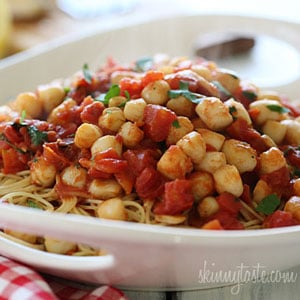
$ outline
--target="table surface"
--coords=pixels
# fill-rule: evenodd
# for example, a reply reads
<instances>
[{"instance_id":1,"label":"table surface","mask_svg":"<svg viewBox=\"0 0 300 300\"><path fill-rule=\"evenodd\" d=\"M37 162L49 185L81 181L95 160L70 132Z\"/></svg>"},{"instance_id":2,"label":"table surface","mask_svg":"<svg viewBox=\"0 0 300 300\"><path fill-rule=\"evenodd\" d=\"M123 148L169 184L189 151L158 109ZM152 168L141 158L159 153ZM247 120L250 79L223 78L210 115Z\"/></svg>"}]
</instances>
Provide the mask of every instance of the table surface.
<instances>
[{"instance_id":1,"label":"table surface","mask_svg":"<svg viewBox=\"0 0 300 300\"><path fill-rule=\"evenodd\" d=\"M131 14L146 19L152 16L162 16L167 15L181 11L193 12L222 13L228 13L269 17L300 22L299 12L300 4L297 0L286 0L283 2L267 0L265 1L254 0L250 2L242 2L234 0L221 1L217 0L211 0L206 3L201 2L197 0L190 0L186 6L186 1L180 0L175 1L167 0L161 1L155 0L147 1L139 1L132 11L124 15L110 15L88 20L80 20L74 19L65 14L54 6L44 17L34 21L28 22L15 22L12 34L10 54L25 50L42 44L51 40L64 37L77 32L87 30L104 22L113 24L114 18L128 18ZM300 289L300 281L297 277L300 273L300 267L282 272L283 276L275 281L267 282L263 280L237 285L204 290L181 292L149 292L125 291L126 295L132 300L138 299L151 300L149 299L169 300L216 299L252 299L276 299L285 299L294 300L299 299ZM293 282L285 282L284 278L284 274L291 274L292 271L296 278ZM269 9L271 3L273 9Z\"/></svg>"},{"instance_id":2,"label":"table surface","mask_svg":"<svg viewBox=\"0 0 300 300\"><path fill-rule=\"evenodd\" d=\"M14 23L11 41L10 54L30 48L77 32L87 30L105 23L112 23L115 18L125 18L139 16L141 20L161 16L167 16L175 13L184 12L190 12L235 14L251 16L276 18L296 22L300 22L300 18L298 12L300 8L300 3L296 0L275 1L267 0L266 1L254 0L241 3L239 0L228 0L225 2L217 0L212 0L199 3L199 0L189 0L187 4L185 0L136 0L136 3L130 11L121 15L113 14L98 17L90 19L74 19L64 13L55 6L55 0L46 0L50 2L50 8L47 14L42 18L28 22L16 22Z\"/></svg>"}]
</instances>

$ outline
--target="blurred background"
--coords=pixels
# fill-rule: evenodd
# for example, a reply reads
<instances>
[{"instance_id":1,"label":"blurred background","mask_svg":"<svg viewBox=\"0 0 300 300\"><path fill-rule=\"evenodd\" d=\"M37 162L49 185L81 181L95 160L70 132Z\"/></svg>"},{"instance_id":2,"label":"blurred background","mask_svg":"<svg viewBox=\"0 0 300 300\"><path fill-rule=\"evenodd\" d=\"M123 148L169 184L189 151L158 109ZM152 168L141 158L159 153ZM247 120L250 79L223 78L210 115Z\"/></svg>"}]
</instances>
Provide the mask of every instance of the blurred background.
<instances>
[{"instance_id":1,"label":"blurred background","mask_svg":"<svg viewBox=\"0 0 300 300\"><path fill-rule=\"evenodd\" d=\"M126 20L134 18L140 20L147 20L156 17L166 16L188 12L233 14L277 18L296 22L300 22L299 10L300 4L297 0L291 0L279 1L267 0L263 1L257 0L247 1L229 0L225 1L215 0L204 1L198 0L83 0L0 0L0 59L47 42L73 34L78 34L88 30L95 29L100 26L113 26L114 22L123 22L126 26Z\"/></svg>"}]
</instances>

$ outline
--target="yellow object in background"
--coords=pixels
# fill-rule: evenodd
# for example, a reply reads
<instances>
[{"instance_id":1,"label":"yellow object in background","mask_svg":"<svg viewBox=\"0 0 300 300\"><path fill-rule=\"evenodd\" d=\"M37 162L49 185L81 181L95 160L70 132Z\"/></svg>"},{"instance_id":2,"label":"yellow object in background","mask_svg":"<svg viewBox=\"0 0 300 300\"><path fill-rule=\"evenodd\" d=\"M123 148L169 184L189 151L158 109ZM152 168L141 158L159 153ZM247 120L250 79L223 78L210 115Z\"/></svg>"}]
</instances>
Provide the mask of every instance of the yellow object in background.
<instances>
[{"instance_id":1,"label":"yellow object in background","mask_svg":"<svg viewBox=\"0 0 300 300\"><path fill-rule=\"evenodd\" d=\"M7 54L8 50L10 35L12 20L11 14L7 0L0 0L0 58L4 57Z\"/></svg>"}]
</instances>

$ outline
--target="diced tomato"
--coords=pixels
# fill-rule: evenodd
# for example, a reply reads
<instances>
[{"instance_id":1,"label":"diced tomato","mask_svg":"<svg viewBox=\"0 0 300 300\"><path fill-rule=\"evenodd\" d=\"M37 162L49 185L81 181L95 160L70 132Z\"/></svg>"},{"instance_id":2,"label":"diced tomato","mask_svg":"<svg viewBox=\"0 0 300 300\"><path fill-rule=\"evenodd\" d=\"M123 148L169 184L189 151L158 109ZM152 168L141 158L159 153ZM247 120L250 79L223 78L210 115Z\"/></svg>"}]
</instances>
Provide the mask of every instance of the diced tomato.
<instances>
[{"instance_id":1,"label":"diced tomato","mask_svg":"<svg viewBox=\"0 0 300 300\"><path fill-rule=\"evenodd\" d=\"M12 148L4 150L2 150L3 169L3 173L7 174L9 173L14 174L18 172L29 168L27 164L29 160L29 156L26 154L21 153L16 150Z\"/></svg>"},{"instance_id":2,"label":"diced tomato","mask_svg":"<svg viewBox=\"0 0 300 300\"><path fill-rule=\"evenodd\" d=\"M296 118L296 117L300 116L300 107L295 105L296 104L291 103L290 100L285 97L281 97L281 101L284 106L285 107L289 109L290 111L290 113L289 114Z\"/></svg>"},{"instance_id":3,"label":"diced tomato","mask_svg":"<svg viewBox=\"0 0 300 300\"><path fill-rule=\"evenodd\" d=\"M212 152L217 151L215 147L207 143L206 146L206 152Z\"/></svg>"},{"instance_id":4,"label":"diced tomato","mask_svg":"<svg viewBox=\"0 0 300 300\"><path fill-rule=\"evenodd\" d=\"M157 204L154 209L154 213L158 214L175 215L180 214L192 207L194 202L194 198L191 187L191 183L189 180L181 179L177 179L170 182L165 183L165 190L162 201Z\"/></svg>"},{"instance_id":5,"label":"diced tomato","mask_svg":"<svg viewBox=\"0 0 300 300\"><path fill-rule=\"evenodd\" d=\"M104 72L98 72L92 75L91 82L90 82L83 77L85 76L83 76L77 80L74 84L74 86L68 94L68 98L69 97L76 101L78 105L79 104L82 103L87 96L92 95L103 92L106 92L109 88L110 83L110 79L108 74Z\"/></svg>"},{"instance_id":6,"label":"diced tomato","mask_svg":"<svg viewBox=\"0 0 300 300\"><path fill-rule=\"evenodd\" d=\"M156 142L160 142L166 139L168 135L173 122L178 118L175 113L168 109L159 105L148 104L144 111L144 129L145 135L151 139Z\"/></svg>"},{"instance_id":7,"label":"diced tomato","mask_svg":"<svg viewBox=\"0 0 300 300\"><path fill-rule=\"evenodd\" d=\"M96 101L83 107L83 109L81 113L80 112L80 117L82 122L89 123L97 125L98 124L98 120L102 113L105 107L104 104L98 101Z\"/></svg>"},{"instance_id":8,"label":"diced tomato","mask_svg":"<svg viewBox=\"0 0 300 300\"><path fill-rule=\"evenodd\" d=\"M110 78L110 74L106 73L108 72L99 71L94 74L91 86L89 88L89 94L91 94L97 96L97 92L98 94L107 92L110 87L111 83Z\"/></svg>"},{"instance_id":9,"label":"diced tomato","mask_svg":"<svg viewBox=\"0 0 300 300\"><path fill-rule=\"evenodd\" d=\"M260 178L265 181L266 181L268 185L272 188L272 190L280 194L287 190L285 189L292 188L290 185L290 176L289 169L285 166L283 166L283 167L277 170L270 173L261 175Z\"/></svg>"},{"instance_id":10,"label":"diced tomato","mask_svg":"<svg viewBox=\"0 0 300 300\"><path fill-rule=\"evenodd\" d=\"M244 228L243 224L239 221L235 215L230 212L225 210L221 210L214 214L210 219L212 220L216 219L219 220L220 223L223 228L229 230L240 230L244 229Z\"/></svg>"},{"instance_id":11,"label":"diced tomato","mask_svg":"<svg viewBox=\"0 0 300 300\"><path fill-rule=\"evenodd\" d=\"M248 204L251 205L251 201L252 201L251 197L250 186L248 184L244 184L243 187L243 192L241 196L240 195L241 200L242 200Z\"/></svg>"},{"instance_id":12,"label":"diced tomato","mask_svg":"<svg viewBox=\"0 0 300 300\"><path fill-rule=\"evenodd\" d=\"M216 198L221 210L224 210L234 215L238 215L237 214L241 208L242 207L240 201L233 195L227 192L223 192L218 196Z\"/></svg>"},{"instance_id":13,"label":"diced tomato","mask_svg":"<svg viewBox=\"0 0 300 300\"><path fill-rule=\"evenodd\" d=\"M290 164L300 170L300 151L297 147L287 146L289 147L284 147L287 149L283 149L285 154L285 156L289 163Z\"/></svg>"},{"instance_id":14,"label":"diced tomato","mask_svg":"<svg viewBox=\"0 0 300 300\"><path fill-rule=\"evenodd\" d=\"M127 95L126 94L126 90L129 94L131 99L135 99L140 97L141 96L141 92L143 88L141 80L125 77L126 78L122 78L119 83L120 89L120 94L123 96Z\"/></svg>"},{"instance_id":15,"label":"diced tomato","mask_svg":"<svg viewBox=\"0 0 300 300\"><path fill-rule=\"evenodd\" d=\"M20 144L24 144L26 148L37 148L33 146L35 145L32 145L32 140L28 132L28 128L24 127L22 127L19 129L19 133L22 135L23 139L23 142L18 144L20 148Z\"/></svg>"},{"instance_id":16,"label":"diced tomato","mask_svg":"<svg viewBox=\"0 0 300 300\"><path fill-rule=\"evenodd\" d=\"M69 97L76 101L77 104L80 104L83 100L85 97L89 95L88 91L88 87L85 85L80 85L82 86L77 86L77 87L72 89L68 94L68 98Z\"/></svg>"},{"instance_id":17,"label":"diced tomato","mask_svg":"<svg viewBox=\"0 0 300 300\"><path fill-rule=\"evenodd\" d=\"M10 141L12 143L17 143L23 141L23 137L18 130L17 130L11 125L6 125L3 132L8 141Z\"/></svg>"},{"instance_id":18,"label":"diced tomato","mask_svg":"<svg viewBox=\"0 0 300 300\"><path fill-rule=\"evenodd\" d=\"M119 154L112 148L107 148L109 149L99 152L97 152L94 157L94 161L97 163L99 162L103 159L111 158L112 159L119 159L121 158Z\"/></svg>"},{"instance_id":19,"label":"diced tomato","mask_svg":"<svg viewBox=\"0 0 300 300\"><path fill-rule=\"evenodd\" d=\"M122 171L118 172L114 174L115 178L117 181L121 186L125 192L126 195L130 194L132 192L136 179L136 178L129 167L128 167Z\"/></svg>"},{"instance_id":20,"label":"diced tomato","mask_svg":"<svg viewBox=\"0 0 300 300\"><path fill-rule=\"evenodd\" d=\"M11 147L6 141L0 140L0 152L2 150L6 150L11 148Z\"/></svg>"},{"instance_id":21,"label":"diced tomato","mask_svg":"<svg viewBox=\"0 0 300 300\"><path fill-rule=\"evenodd\" d=\"M84 168L88 169L92 167L94 163L94 162L89 159L90 158L83 157L79 159L79 164Z\"/></svg>"},{"instance_id":22,"label":"diced tomato","mask_svg":"<svg viewBox=\"0 0 300 300\"><path fill-rule=\"evenodd\" d=\"M81 123L80 115L81 107L73 104L72 102L66 101L61 104L60 103L60 108L58 112L57 112L55 116L55 120L52 120L53 123L57 125L67 125L70 123L74 123L78 125Z\"/></svg>"},{"instance_id":23,"label":"diced tomato","mask_svg":"<svg viewBox=\"0 0 300 300\"><path fill-rule=\"evenodd\" d=\"M297 225L299 224L293 217L291 212L290 212L278 210L266 217L263 223L263 227L266 228L272 228L290 226Z\"/></svg>"},{"instance_id":24,"label":"diced tomato","mask_svg":"<svg viewBox=\"0 0 300 300\"><path fill-rule=\"evenodd\" d=\"M93 78L91 78L90 83L83 75L81 76L80 76L74 84L77 87L89 87L91 84L93 80Z\"/></svg>"},{"instance_id":25,"label":"diced tomato","mask_svg":"<svg viewBox=\"0 0 300 300\"><path fill-rule=\"evenodd\" d=\"M162 80L164 77L164 73L160 71L152 70L150 70L142 77L141 82L142 86L144 87L150 83L158 80Z\"/></svg>"},{"instance_id":26,"label":"diced tomato","mask_svg":"<svg viewBox=\"0 0 300 300\"><path fill-rule=\"evenodd\" d=\"M100 160L99 160L94 164L94 168L102 172L112 174L124 171L127 168L128 164L126 160L111 158L104 158Z\"/></svg>"},{"instance_id":27,"label":"diced tomato","mask_svg":"<svg viewBox=\"0 0 300 300\"><path fill-rule=\"evenodd\" d=\"M226 128L226 132L233 138L244 141L248 143L256 150L260 153L267 150L268 146L266 145L264 140L258 131L248 125L246 120L239 118Z\"/></svg>"},{"instance_id":28,"label":"diced tomato","mask_svg":"<svg viewBox=\"0 0 300 300\"><path fill-rule=\"evenodd\" d=\"M191 60L186 60L179 62L179 64L174 68L174 72L178 72L184 70L191 69L191 68L193 64Z\"/></svg>"},{"instance_id":29,"label":"diced tomato","mask_svg":"<svg viewBox=\"0 0 300 300\"><path fill-rule=\"evenodd\" d=\"M235 196L227 192L224 192L219 195L216 199L220 207L218 211L209 218L209 220L213 220L217 219L220 223L223 228L226 229L230 230L235 229L244 229L244 227L240 221L237 218L238 213L242 206L239 200L237 200Z\"/></svg>"},{"instance_id":30,"label":"diced tomato","mask_svg":"<svg viewBox=\"0 0 300 300\"><path fill-rule=\"evenodd\" d=\"M149 149L138 149L136 150L128 150L124 152L123 157L127 160L129 167L132 171L135 176L137 176L147 167L156 167L157 159L157 153L155 150Z\"/></svg>"},{"instance_id":31,"label":"diced tomato","mask_svg":"<svg viewBox=\"0 0 300 300\"><path fill-rule=\"evenodd\" d=\"M74 134L76 131L78 127L74 122L71 122L67 123L57 126L57 134L58 134L60 138L65 138L70 136Z\"/></svg>"},{"instance_id":32,"label":"diced tomato","mask_svg":"<svg viewBox=\"0 0 300 300\"><path fill-rule=\"evenodd\" d=\"M155 198L159 196L163 193L164 185L164 180L162 176L157 170L152 167L146 167L137 178L136 180L135 187L136 191L139 196L140 197L144 199Z\"/></svg>"},{"instance_id":33,"label":"diced tomato","mask_svg":"<svg viewBox=\"0 0 300 300\"><path fill-rule=\"evenodd\" d=\"M216 96L220 97L219 92L216 86L210 82L206 81L205 79L194 72L188 69L184 69L175 73L169 74L165 76L165 80L170 84L171 89L180 89L180 82L184 82L188 84L188 89L189 91L203 95L210 96Z\"/></svg>"},{"instance_id":34,"label":"diced tomato","mask_svg":"<svg viewBox=\"0 0 300 300\"><path fill-rule=\"evenodd\" d=\"M46 160L51 164L55 166L57 170L61 170L70 164L69 160L60 153L59 152L58 147L56 143L48 143L43 146L43 155Z\"/></svg>"},{"instance_id":35,"label":"diced tomato","mask_svg":"<svg viewBox=\"0 0 300 300\"><path fill-rule=\"evenodd\" d=\"M248 109L251 102L252 102L258 99L257 98L258 90L256 86L255 86L251 83L244 81L243 80L240 84L239 88L233 92L233 95L235 99L243 104L246 109Z\"/></svg>"},{"instance_id":36,"label":"diced tomato","mask_svg":"<svg viewBox=\"0 0 300 300\"><path fill-rule=\"evenodd\" d=\"M215 220L212 220L206 223L201 227L202 229L215 230L222 230L224 229L221 224L219 220L217 219L213 219Z\"/></svg>"},{"instance_id":37,"label":"diced tomato","mask_svg":"<svg viewBox=\"0 0 300 300\"><path fill-rule=\"evenodd\" d=\"M98 179L107 179L112 178L112 174L110 173L106 173L102 171L98 170L94 167L93 166L88 169L88 174L91 178Z\"/></svg>"},{"instance_id":38,"label":"diced tomato","mask_svg":"<svg viewBox=\"0 0 300 300\"><path fill-rule=\"evenodd\" d=\"M171 89L179 89L180 87L180 82L187 82L188 84L189 91L193 92L197 92L198 86L198 81L199 79L196 74L195 74L189 70L184 70L174 73L165 75L165 79L169 84Z\"/></svg>"},{"instance_id":39,"label":"diced tomato","mask_svg":"<svg viewBox=\"0 0 300 300\"><path fill-rule=\"evenodd\" d=\"M54 187L59 197L59 198L63 198L74 197L74 196L87 198L89 196L88 192L84 189L80 189L76 187L70 186L62 183L62 182L59 177L59 179L56 182L55 187Z\"/></svg>"},{"instance_id":40,"label":"diced tomato","mask_svg":"<svg viewBox=\"0 0 300 300\"><path fill-rule=\"evenodd\" d=\"M80 165L88 170L88 174L93 178L110 178L112 174L121 173L128 169L128 162L125 160L120 158L120 156L114 149L110 148L104 151L96 153L93 159L85 157L80 158L79 161Z\"/></svg>"},{"instance_id":41,"label":"diced tomato","mask_svg":"<svg viewBox=\"0 0 300 300\"><path fill-rule=\"evenodd\" d=\"M260 110L257 108L252 108L248 110L248 112L252 120L256 120L260 113Z\"/></svg>"}]
</instances>

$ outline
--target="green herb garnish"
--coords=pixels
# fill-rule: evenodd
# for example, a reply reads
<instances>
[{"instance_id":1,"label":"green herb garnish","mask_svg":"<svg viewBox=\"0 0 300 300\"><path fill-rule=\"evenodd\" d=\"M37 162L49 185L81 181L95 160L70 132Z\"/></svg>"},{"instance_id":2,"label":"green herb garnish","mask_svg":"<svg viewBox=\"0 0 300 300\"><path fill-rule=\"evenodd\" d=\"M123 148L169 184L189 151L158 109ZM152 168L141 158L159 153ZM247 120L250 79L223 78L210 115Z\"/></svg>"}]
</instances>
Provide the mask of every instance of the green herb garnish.
<instances>
[{"instance_id":1,"label":"green herb garnish","mask_svg":"<svg viewBox=\"0 0 300 300\"><path fill-rule=\"evenodd\" d=\"M20 116L20 121L19 121L21 125L26 125L24 123L26 116L26 111L24 110L22 110L21 117Z\"/></svg>"},{"instance_id":2,"label":"green herb garnish","mask_svg":"<svg viewBox=\"0 0 300 300\"><path fill-rule=\"evenodd\" d=\"M87 63L84 64L82 69L84 78L87 83L91 84L92 82L92 74L89 68Z\"/></svg>"},{"instance_id":3,"label":"green herb garnish","mask_svg":"<svg viewBox=\"0 0 300 300\"><path fill-rule=\"evenodd\" d=\"M31 125L27 127L28 132L31 139L32 144L35 146L37 146L48 140L48 136L47 132L38 130L34 125Z\"/></svg>"},{"instance_id":4,"label":"green herb garnish","mask_svg":"<svg viewBox=\"0 0 300 300\"><path fill-rule=\"evenodd\" d=\"M281 114L285 113L289 113L291 111L288 108L280 106L280 105L271 104L266 106L270 111L277 112Z\"/></svg>"},{"instance_id":5,"label":"green herb garnish","mask_svg":"<svg viewBox=\"0 0 300 300\"><path fill-rule=\"evenodd\" d=\"M229 108L229 112L235 121L237 118L235 114L237 111L237 110L235 106L230 106Z\"/></svg>"},{"instance_id":6,"label":"green herb garnish","mask_svg":"<svg viewBox=\"0 0 300 300\"><path fill-rule=\"evenodd\" d=\"M247 98L248 100L253 101L257 100L257 95L254 91L246 90L244 91L242 91L243 96Z\"/></svg>"},{"instance_id":7,"label":"green herb garnish","mask_svg":"<svg viewBox=\"0 0 300 300\"><path fill-rule=\"evenodd\" d=\"M106 94L102 94L96 98L95 99L96 101L100 101L101 102L105 105L107 105L109 104L109 100L112 98L120 95L120 89L119 85L115 84L113 85L112 85Z\"/></svg>"},{"instance_id":8,"label":"green herb garnish","mask_svg":"<svg viewBox=\"0 0 300 300\"><path fill-rule=\"evenodd\" d=\"M178 90L169 90L168 93L168 97L171 98L177 98L180 96L182 96L194 103L197 104L201 102L204 98L204 96L199 94L195 93L189 91L189 86L188 82L182 81L180 81Z\"/></svg>"},{"instance_id":9,"label":"green herb garnish","mask_svg":"<svg viewBox=\"0 0 300 300\"><path fill-rule=\"evenodd\" d=\"M28 207L40 209L42 209L42 207L35 202L31 200L28 200L27 203Z\"/></svg>"},{"instance_id":10,"label":"green herb garnish","mask_svg":"<svg viewBox=\"0 0 300 300\"><path fill-rule=\"evenodd\" d=\"M235 106L230 106L229 109L230 114L235 114L233 113L237 112L237 110Z\"/></svg>"},{"instance_id":11,"label":"green herb garnish","mask_svg":"<svg viewBox=\"0 0 300 300\"><path fill-rule=\"evenodd\" d=\"M256 211L260 212L266 215L270 215L271 214L276 210L280 203L280 201L279 197L275 194L271 194L267 196L260 201L256 208Z\"/></svg>"},{"instance_id":12,"label":"green herb garnish","mask_svg":"<svg viewBox=\"0 0 300 300\"><path fill-rule=\"evenodd\" d=\"M144 57L139 59L138 59L135 64L135 68L134 69L138 72L145 72L152 68L153 64L153 58L149 57Z\"/></svg>"},{"instance_id":13,"label":"green herb garnish","mask_svg":"<svg viewBox=\"0 0 300 300\"><path fill-rule=\"evenodd\" d=\"M125 106L127 102L126 100L124 101L117 106L120 108L126 107Z\"/></svg>"},{"instance_id":14,"label":"green herb garnish","mask_svg":"<svg viewBox=\"0 0 300 300\"><path fill-rule=\"evenodd\" d=\"M178 119L177 119L172 122L172 126L176 128L180 128L181 127L179 123Z\"/></svg>"},{"instance_id":15,"label":"green herb garnish","mask_svg":"<svg viewBox=\"0 0 300 300\"><path fill-rule=\"evenodd\" d=\"M125 89L124 93L127 101L131 100L130 99L130 95L128 91L126 90Z\"/></svg>"},{"instance_id":16,"label":"green herb garnish","mask_svg":"<svg viewBox=\"0 0 300 300\"><path fill-rule=\"evenodd\" d=\"M232 97L232 95L220 82L216 81L212 81L211 83L217 87L218 91L222 94L227 97Z\"/></svg>"},{"instance_id":17,"label":"green herb garnish","mask_svg":"<svg viewBox=\"0 0 300 300\"><path fill-rule=\"evenodd\" d=\"M67 94L71 91L71 87L65 87L63 88L65 93L66 94Z\"/></svg>"}]
</instances>

